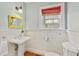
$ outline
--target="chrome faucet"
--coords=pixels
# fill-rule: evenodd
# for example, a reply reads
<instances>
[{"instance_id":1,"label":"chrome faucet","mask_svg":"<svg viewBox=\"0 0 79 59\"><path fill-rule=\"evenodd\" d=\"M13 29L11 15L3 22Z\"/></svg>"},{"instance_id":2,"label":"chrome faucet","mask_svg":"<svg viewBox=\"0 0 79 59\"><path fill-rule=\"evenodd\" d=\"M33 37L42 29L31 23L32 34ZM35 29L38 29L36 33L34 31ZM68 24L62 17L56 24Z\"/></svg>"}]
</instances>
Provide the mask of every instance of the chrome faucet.
<instances>
[{"instance_id":1,"label":"chrome faucet","mask_svg":"<svg viewBox=\"0 0 79 59\"><path fill-rule=\"evenodd\" d=\"M20 40L22 39L20 38L24 36L24 30L22 30L18 37L19 41Z\"/></svg>"}]
</instances>

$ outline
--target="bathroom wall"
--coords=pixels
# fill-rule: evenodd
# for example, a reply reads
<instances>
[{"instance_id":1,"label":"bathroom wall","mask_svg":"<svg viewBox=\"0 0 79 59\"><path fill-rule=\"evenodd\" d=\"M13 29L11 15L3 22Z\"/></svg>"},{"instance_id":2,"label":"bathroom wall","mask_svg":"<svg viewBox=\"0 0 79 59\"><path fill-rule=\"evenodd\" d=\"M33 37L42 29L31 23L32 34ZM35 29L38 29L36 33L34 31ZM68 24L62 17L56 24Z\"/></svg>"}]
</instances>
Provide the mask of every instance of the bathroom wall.
<instances>
[{"instance_id":1,"label":"bathroom wall","mask_svg":"<svg viewBox=\"0 0 79 59\"><path fill-rule=\"evenodd\" d=\"M69 34L69 38L71 43L78 48L79 48L79 2L74 2L76 3L71 2L73 3L68 3L68 14L67 12L68 16L68 30L70 30Z\"/></svg>"},{"instance_id":2,"label":"bathroom wall","mask_svg":"<svg viewBox=\"0 0 79 59\"><path fill-rule=\"evenodd\" d=\"M23 3L19 3L19 2L0 2L0 35L5 35L9 37L19 36L18 35L22 29L8 29L8 15L11 15L13 13L13 14L17 14L14 12L15 11L15 6L21 6L22 5L23 6L23 10L26 10L24 9L24 6L23 6L24 4ZM25 16L23 16L23 20L25 22ZM4 34L5 32L6 34ZM24 13L24 12L23 12ZM24 14L23 15L24 15Z\"/></svg>"},{"instance_id":3,"label":"bathroom wall","mask_svg":"<svg viewBox=\"0 0 79 59\"><path fill-rule=\"evenodd\" d=\"M37 49L42 50L46 50L46 51L59 53L61 56L63 53L63 52L62 48L63 50L62 43L69 40L67 40L67 35L66 30L56 29L37 29L35 30L28 30L26 34L26 35L31 37L32 38L28 41L27 41L25 45L26 49L29 48ZM45 39L49 38L48 39L48 40Z\"/></svg>"},{"instance_id":4,"label":"bathroom wall","mask_svg":"<svg viewBox=\"0 0 79 59\"><path fill-rule=\"evenodd\" d=\"M58 3L56 2L57 3L53 2L40 2L38 3L32 2L30 3L26 3L26 28L27 32L26 30L26 35L31 37L31 41L30 39L28 42L27 41L25 45L26 49L25 50L28 48L32 48L36 49L45 50L51 52L56 52L60 54L61 56L63 54L62 45L63 42L67 41L67 35L66 30L60 29L40 29L39 19L40 19L39 15L39 11L40 7L45 6L56 4ZM44 40L47 38L48 38L48 40Z\"/></svg>"},{"instance_id":5,"label":"bathroom wall","mask_svg":"<svg viewBox=\"0 0 79 59\"><path fill-rule=\"evenodd\" d=\"M67 7L68 13L67 11L68 21L68 29L71 30L75 31L79 31L79 7L78 9L79 5L79 2L71 2L69 3L68 4L68 9Z\"/></svg>"}]
</instances>

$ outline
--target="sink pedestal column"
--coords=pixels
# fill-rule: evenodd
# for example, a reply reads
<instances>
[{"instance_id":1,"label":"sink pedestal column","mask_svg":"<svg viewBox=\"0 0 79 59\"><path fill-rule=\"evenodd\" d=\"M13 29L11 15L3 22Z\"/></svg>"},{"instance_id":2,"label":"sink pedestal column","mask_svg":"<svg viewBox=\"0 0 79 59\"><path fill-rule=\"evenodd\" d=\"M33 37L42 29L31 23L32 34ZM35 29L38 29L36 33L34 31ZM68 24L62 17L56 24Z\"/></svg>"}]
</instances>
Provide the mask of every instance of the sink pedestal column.
<instances>
[{"instance_id":1,"label":"sink pedestal column","mask_svg":"<svg viewBox=\"0 0 79 59\"><path fill-rule=\"evenodd\" d=\"M8 43L9 48L8 46L9 51L8 49L8 51L10 56L23 56L24 54L24 44L18 44L12 43Z\"/></svg>"},{"instance_id":2,"label":"sink pedestal column","mask_svg":"<svg viewBox=\"0 0 79 59\"><path fill-rule=\"evenodd\" d=\"M23 56L24 54L24 44L20 44L19 46L18 44L18 56Z\"/></svg>"}]
</instances>

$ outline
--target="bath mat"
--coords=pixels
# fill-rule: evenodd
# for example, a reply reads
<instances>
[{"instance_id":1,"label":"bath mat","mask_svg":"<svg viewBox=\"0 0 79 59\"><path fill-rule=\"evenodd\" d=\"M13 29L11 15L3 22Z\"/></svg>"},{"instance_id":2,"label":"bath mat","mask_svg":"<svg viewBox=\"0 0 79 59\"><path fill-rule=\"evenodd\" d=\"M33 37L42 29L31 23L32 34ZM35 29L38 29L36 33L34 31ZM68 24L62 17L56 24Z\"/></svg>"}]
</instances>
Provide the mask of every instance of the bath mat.
<instances>
[{"instance_id":1,"label":"bath mat","mask_svg":"<svg viewBox=\"0 0 79 59\"><path fill-rule=\"evenodd\" d=\"M42 55L41 54L30 51L25 51L24 54L24 56L44 56Z\"/></svg>"}]
</instances>

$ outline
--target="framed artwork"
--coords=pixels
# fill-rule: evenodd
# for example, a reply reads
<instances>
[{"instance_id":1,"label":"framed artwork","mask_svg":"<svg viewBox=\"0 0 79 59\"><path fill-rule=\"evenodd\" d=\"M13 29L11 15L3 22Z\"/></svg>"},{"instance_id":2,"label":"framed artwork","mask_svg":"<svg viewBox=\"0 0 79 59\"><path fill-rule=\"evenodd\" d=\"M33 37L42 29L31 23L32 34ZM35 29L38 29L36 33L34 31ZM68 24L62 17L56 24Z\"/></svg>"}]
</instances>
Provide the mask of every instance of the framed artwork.
<instances>
[{"instance_id":1,"label":"framed artwork","mask_svg":"<svg viewBox=\"0 0 79 59\"><path fill-rule=\"evenodd\" d=\"M23 24L22 17L18 16L14 16L8 15L8 27L9 29L18 28L23 28Z\"/></svg>"}]
</instances>

